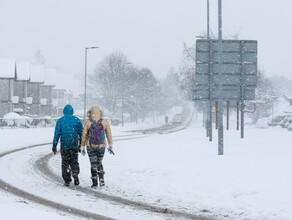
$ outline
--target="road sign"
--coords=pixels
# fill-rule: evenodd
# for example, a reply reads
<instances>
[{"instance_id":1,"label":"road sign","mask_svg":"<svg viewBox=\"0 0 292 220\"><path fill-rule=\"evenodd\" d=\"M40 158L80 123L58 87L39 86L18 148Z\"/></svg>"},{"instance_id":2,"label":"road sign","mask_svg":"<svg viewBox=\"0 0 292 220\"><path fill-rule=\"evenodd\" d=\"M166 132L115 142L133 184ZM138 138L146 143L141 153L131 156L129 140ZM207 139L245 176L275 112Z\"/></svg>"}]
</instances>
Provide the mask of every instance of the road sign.
<instances>
[{"instance_id":1,"label":"road sign","mask_svg":"<svg viewBox=\"0 0 292 220\"><path fill-rule=\"evenodd\" d=\"M221 99L226 100L250 100L255 99L255 89L257 81L257 41L237 40L222 40L222 57L221 76L219 71L218 40L210 40L210 52L209 49L209 41L200 39L196 41L196 78L195 76L193 99L196 100L210 100L209 92L212 99L217 100ZM222 91L218 88L222 85ZM210 65L210 71L208 70Z\"/></svg>"},{"instance_id":2,"label":"road sign","mask_svg":"<svg viewBox=\"0 0 292 220\"><path fill-rule=\"evenodd\" d=\"M218 86L214 86L212 90L212 99L215 100L241 100L241 89L235 86L223 86L222 91L219 90ZM209 100L209 91L207 87L204 88L206 89L201 89L195 90L193 91L194 99L197 100ZM243 100L254 100L255 98L255 93L254 88L248 88L248 87L243 90Z\"/></svg>"}]
</instances>

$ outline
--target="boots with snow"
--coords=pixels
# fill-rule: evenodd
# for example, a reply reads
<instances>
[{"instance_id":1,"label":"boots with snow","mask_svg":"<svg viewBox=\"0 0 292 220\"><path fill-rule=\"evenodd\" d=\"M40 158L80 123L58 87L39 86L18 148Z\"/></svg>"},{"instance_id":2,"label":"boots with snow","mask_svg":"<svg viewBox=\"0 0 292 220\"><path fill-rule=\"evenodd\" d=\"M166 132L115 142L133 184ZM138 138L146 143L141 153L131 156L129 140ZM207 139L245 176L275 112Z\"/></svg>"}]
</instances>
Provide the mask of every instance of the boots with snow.
<instances>
[{"instance_id":1,"label":"boots with snow","mask_svg":"<svg viewBox=\"0 0 292 220\"><path fill-rule=\"evenodd\" d=\"M92 184L91 188L97 188L97 178L92 178L92 180L93 184Z\"/></svg>"},{"instance_id":2,"label":"boots with snow","mask_svg":"<svg viewBox=\"0 0 292 220\"><path fill-rule=\"evenodd\" d=\"M104 187L105 185L104 179L103 178L101 179L100 177L99 181L100 183L100 187Z\"/></svg>"},{"instance_id":3,"label":"boots with snow","mask_svg":"<svg viewBox=\"0 0 292 220\"><path fill-rule=\"evenodd\" d=\"M100 186L101 187L105 186L104 177L104 173L106 173L102 170L101 169L98 173Z\"/></svg>"},{"instance_id":4,"label":"boots with snow","mask_svg":"<svg viewBox=\"0 0 292 220\"><path fill-rule=\"evenodd\" d=\"M76 185L76 186L80 184L79 179L78 177L74 177L74 185Z\"/></svg>"}]
</instances>

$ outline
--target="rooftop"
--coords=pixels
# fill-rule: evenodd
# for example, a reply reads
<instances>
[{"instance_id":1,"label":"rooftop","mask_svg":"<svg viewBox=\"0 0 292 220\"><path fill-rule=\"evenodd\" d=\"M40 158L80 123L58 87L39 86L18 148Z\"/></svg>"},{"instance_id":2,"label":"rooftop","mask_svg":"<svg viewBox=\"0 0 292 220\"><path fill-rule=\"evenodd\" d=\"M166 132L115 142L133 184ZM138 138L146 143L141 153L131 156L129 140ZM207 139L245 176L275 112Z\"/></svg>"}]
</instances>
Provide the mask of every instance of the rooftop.
<instances>
[{"instance_id":1,"label":"rooftop","mask_svg":"<svg viewBox=\"0 0 292 220\"><path fill-rule=\"evenodd\" d=\"M30 82L32 82L43 83L44 81L44 66L42 65L36 64L34 64L30 66Z\"/></svg>"},{"instance_id":2,"label":"rooftop","mask_svg":"<svg viewBox=\"0 0 292 220\"><path fill-rule=\"evenodd\" d=\"M16 79L19 80L27 80L27 82L30 78L30 63L27 61L16 61Z\"/></svg>"},{"instance_id":3,"label":"rooftop","mask_svg":"<svg viewBox=\"0 0 292 220\"><path fill-rule=\"evenodd\" d=\"M0 59L0 78L15 78L15 59Z\"/></svg>"}]
</instances>

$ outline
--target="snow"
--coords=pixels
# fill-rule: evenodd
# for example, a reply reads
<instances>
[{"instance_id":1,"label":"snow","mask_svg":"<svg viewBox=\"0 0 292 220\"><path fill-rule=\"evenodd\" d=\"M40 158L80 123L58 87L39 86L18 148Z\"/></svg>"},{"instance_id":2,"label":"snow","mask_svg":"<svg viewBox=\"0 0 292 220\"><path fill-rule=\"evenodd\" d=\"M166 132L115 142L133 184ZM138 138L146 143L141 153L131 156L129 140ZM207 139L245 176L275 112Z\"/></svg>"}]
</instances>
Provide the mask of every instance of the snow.
<instances>
[{"instance_id":1,"label":"snow","mask_svg":"<svg viewBox=\"0 0 292 220\"><path fill-rule=\"evenodd\" d=\"M42 65L36 64L34 64L30 66L30 82L32 82L43 83L44 81L44 66Z\"/></svg>"},{"instance_id":2,"label":"snow","mask_svg":"<svg viewBox=\"0 0 292 220\"><path fill-rule=\"evenodd\" d=\"M114 146L115 156L106 153L104 160L106 188L96 190L101 190L106 193L134 200L191 213L202 213L202 210L207 210L221 219L292 219L292 193L291 156L292 152L291 143L291 133L286 129L279 128L257 129L250 126L246 126L244 139L240 139L240 132L232 125L229 131L224 131L224 155L218 156L217 135L215 128L213 142L209 142L205 130L202 126L201 115L196 115L187 129L163 135L158 134L145 136L140 135L138 139L122 140L123 136L131 137L132 133L126 131L155 126L163 124L162 119L157 122L148 121L136 124L125 123L124 127L118 126L112 126L112 132L114 136ZM53 183L37 174L31 165L32 161L47 153L51 152L51 144L45 146L14 153L0 159L1 174L0 178L22 189L53 200L90 210L90 203L94 202L89 198L80 202L85 195L80 195L77 199L73 190L65 188L59 184ZM54 210L37 205L24 199L13 196L4 191L0 191L1 202L0 206L1 218L6 219L14 219L21 215L25 220L37 216L42 216L42 219L68 219L69 215L62 215ZM52 141L54 128L37 128L35 129L0 129L0 152L4 152L12 149L40 143L48 143ZM147 215L138 217L133 210L124 210L117 206L99 200L98 204L102 207L110 207L110 214L100 207L98 214L105 214L118 219L147 219ZM90 176L90 164L87 156L79 156L81 170L80 180L82 187L89 187L91 183ZM56 154L50 161L49 166L57 175L61 176L60 165L60 155ZM22 175L15 179L15 174Z\"/></svg>"},{"instance_id":3,"label":"snow","mask_svg":"<svg viewBox=\"0 0 292 220\"><path fill-rule=\"evenodd\" d=\"M81 82L82 83L83 83L82 81L74 79L74 74L69 72L59 72L58 75L58 80L56 80L54 84L55 86L54 90L55 89L64 89L68 91L73 90L80 89ZM64 83L65 82L67 83Z\"/></svg>"},{"instance_id":4,"label":"snow","mask_svg":"<svg viewBox=\"0 0 292 220\"><path fill-rule=\"evenodd\" d=\"M54 86L56 84L57 78L57 74L56 69L52 68L47 68L43 71L45 72L44 79L44 85Z\"/></svg>"},{"instance_id":5,"label":"snow","mask_svg":"<svg viewBox=\"0 0 292 220\"><path fill-rule=\"evenodd\" d=\"M17 61L16 64L16 73L17 71L16 78L18 80L23 80L28 81L30 77L30 63L27 61Z\"/></svg>"},{"instance_id":6,"label":"snow","mask_svg":"<svg viewBox=\"0 0 292 220\"><path fill-rule=\"evenodd\" d=\"M2 58L4 59L0 59L0 78L15 78L15 59L6 59Z\"/></svg>"},{"instance_id":7,"label":"snow","mask_svg":"<svg viewBox=\"0 0 292 220\"><path fill-rule=\"evenodd\" d=\"M2 219L38 219L41 215L45 219L52 219L56 220L63 219L72 219L72 216L71 218L64 216L59 215L61 214L56 214L54 210L51 210L29 202L17 197L13 196L10 194L3 192L0 191L1 203L0 207ZM5 213L9 213L8 215ZM2 211L5 210L4 212Z\"/></svg>"},{"instance_id":8,"label":"snow","mask_svg":"<svg viewBox=\"0 0 292 220\"><path fill-rule=\"evenodd\" d=\"M5 114L3 117L3 123L4 121L7 125L8 126L18 126L18 127L22 125L26 125L28 123L26 122L31 122L32 120L31 118L26 116L22 116L14 112L12 112Z\"/></svg>"}]
</instances>

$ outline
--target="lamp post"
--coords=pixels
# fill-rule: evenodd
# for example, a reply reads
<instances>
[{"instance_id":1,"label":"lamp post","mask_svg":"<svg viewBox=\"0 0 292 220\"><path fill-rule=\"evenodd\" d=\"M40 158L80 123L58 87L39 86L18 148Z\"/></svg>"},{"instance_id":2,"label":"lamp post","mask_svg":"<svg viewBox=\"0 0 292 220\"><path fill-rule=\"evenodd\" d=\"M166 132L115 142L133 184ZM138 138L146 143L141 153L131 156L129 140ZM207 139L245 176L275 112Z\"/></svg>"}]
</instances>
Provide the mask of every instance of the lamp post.
<instances>
[{"instance_id":1,"label":"lamp post","mask_svg":"<svg viewBox=\"0 0 292 220\"><path fill-rule=\"evenodd\" d=\"M125 88L124 77L123 75L122 82L122 128L124 125L124 98ZM133 64L129 62L128 62L124 64L125 66ZM124 72L123 72L125 75L125 68L124 66Z\"/></svg>"},{"instance_id":2,"label":"lamp post","mask_svg":"<svg viewBox=\"0 0 292 220\"><path fill-rule=\"evenodd\" d=\"M212 141L212 125L213 127L212 120L212 80L213 78L211 68L211 51L210 32L210 5L209 0L207 0L207 32L208 50L208 78L209 86L208 91L209 89L209 95L208 120L209 121L208 124L207 129L208 129L207 133L209 137L209 141Z\"/></svg>"},{"instance_id":3,"label":"lamp post","mask_svg":"<svg viewBox=\"0 0 292 220\"><path fill-rule=\"evenodd\" d=\"M84 87L84 111L83 124L84 124L86 117L86 112L87 96L87 50L92 49L98 49L98 47L85 47L85 72Z\"/></svg>"}]
</instances>

